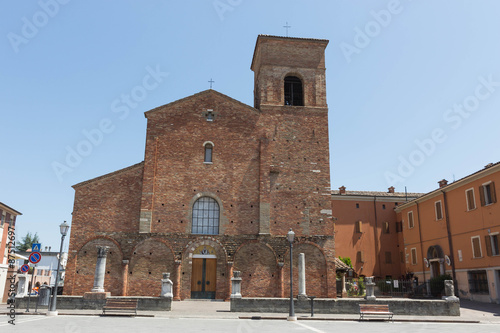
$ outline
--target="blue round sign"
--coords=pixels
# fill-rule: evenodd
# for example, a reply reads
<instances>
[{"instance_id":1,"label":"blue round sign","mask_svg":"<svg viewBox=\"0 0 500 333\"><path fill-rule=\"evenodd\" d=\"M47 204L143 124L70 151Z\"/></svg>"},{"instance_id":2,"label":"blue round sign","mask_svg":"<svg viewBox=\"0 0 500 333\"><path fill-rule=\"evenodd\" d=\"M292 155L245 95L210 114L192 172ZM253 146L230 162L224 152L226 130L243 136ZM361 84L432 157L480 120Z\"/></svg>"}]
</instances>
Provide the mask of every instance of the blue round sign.
<instances>
[{"instance_id":1,"label":"blue round sign","mask_svg":"<svg viewBox=\"0 0 500 333\"><path fill-rule=\"evenodd\" d=\"M32 253L31 253L29 257L29 261L34 264L37 264L41 259L41 254L38 252L34 252Z\"/></svg>"},{"instance_id":2,"label":"blue round sign","mask_svg":"<svg viewBox=\"0 0 500 333\"><path fill-rule=\"evenodd\" d=\"M21 272L25 273L29 271L29 265L27 264L23 264L25 265L22 265L20 269L21 271Z\"/></svg>"}]
</instances>

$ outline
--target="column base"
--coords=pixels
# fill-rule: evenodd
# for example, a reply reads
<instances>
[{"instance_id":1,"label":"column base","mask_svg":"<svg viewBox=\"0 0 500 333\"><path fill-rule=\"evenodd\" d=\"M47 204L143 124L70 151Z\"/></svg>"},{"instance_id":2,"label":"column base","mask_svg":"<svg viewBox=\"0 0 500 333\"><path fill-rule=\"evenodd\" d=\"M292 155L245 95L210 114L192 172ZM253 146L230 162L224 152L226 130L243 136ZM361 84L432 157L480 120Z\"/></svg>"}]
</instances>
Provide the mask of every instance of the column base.
<instances>
[{"instance_id":1,"label":"column base","mask_svg":"<svg viewBox=\"0 0 500 333\"><path fill-rule=\"evenodd\" d=\"M58 316L58 311L48 311L46 315L49 316Z\"/></svg>"},{"instance_id":2,"label":"column base","mask_svg":"<svg viewBox=\"0 0 500 333\"><path fill-rule=\"evenodd\" d=\"M287 321L297 321L297 316L288 316L287 319Z\"/></svg>"},{"instance_id":3,"label":"column base","mask_svg":"<svg viewBox=\"0 0 500 333\"><path fill-rule=\"evenodd\" d=\"M86 299L105 299L109 297L110 297L110 292L85 292L83 298Z\"/></svg>"}]
</instances>

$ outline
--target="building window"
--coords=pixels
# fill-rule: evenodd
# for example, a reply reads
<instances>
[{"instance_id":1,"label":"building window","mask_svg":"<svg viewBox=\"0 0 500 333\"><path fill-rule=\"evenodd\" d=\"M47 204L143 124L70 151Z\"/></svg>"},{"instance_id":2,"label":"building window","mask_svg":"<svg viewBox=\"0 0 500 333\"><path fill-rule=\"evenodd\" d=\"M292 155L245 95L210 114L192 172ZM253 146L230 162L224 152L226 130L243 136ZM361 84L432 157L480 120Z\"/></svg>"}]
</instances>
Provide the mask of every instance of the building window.
<instances>
[{"instance_id":1,"label":"building window","mask_svg":"<svg viewBox=\"0 0 500 333\"><path fill-rule=\"evenodd\" d=\"M204 163L212 163L213 148L213 144L211 143L205 143L204 146Z\"/></svg>"},{"instance_id":2,"label":"building window","mask_svg":"<svg viewBox=\"0 0 500 333\"><path fill-rule=\"evenodd\" d=\"M441 201L436 201L435 204L435 208L436 220L441 220L443 217Z\"/></svg>"},{"instance_id":3,"label":"building window","mask_svg":"<svg viewBox=\"0 0 500 333\"><path fill-rule=\"evenodd\" d=\"M294 76L286 76L284 82L284 93L285 105L294 106L304 106L303 99L303 94L302 81L298 77Z\"/></svg>"},{"instance_id":4,"label":"building window","mask_svg":"<svg viewBox=\"0 0 500 333\"><path fill-rule=\"evenodd\" d=\"M405 255L403 251L400 251L400 263L404 264L405 262Z\"/></svg>"},{"instance_id":5,"label":"building window","mask_svg":"<svg viewBox=\"0 0 500 333\"><path fill-rule=\"evenodd\" d=\"M481 203L482 206L489 205L496 202L496 196L494 184L493 182L488 182L490 183L484 184L482 185L479 190L480 191Z\"/></svg>"},{"instance_id":6,"label":"building window","mask_svg":"<svg viewBox=\"0 0 500 333\"><path fill-rule=\"evenodd\" d=\"M495 256L500 255L499 248L498 233L493 233L495 234L490 234L485 236L485 240L487 252L488 257L489 256Z\"/></svg>"},{"instance_id":7,"label":"building window","mask_svg":"<svg viewBox=\"0 0 500 333\"><path fill-rule=\"evenodd\" d=\"M215 235L219 234L219 206L216 200L210 197L201 197L194 203L192 213L192 234L208 234Z\"/></svg>"},{"instance_id":8,"label":"building window","mask_svg":"<svg viewBox=\"0 0 500 333\"><path fill-rule=\"evenodd\" d=\"M385 204L383 204L382 207L383 210L387 209L386 208Z\"/></svg>"},{"instance_id":9,"label":"building window","mask_svg":"<svg viewBox=\"0 0 500 333\"><path fill-rule=\"evenodd\" d=\"M412 265L417 265L417 252L416 248L411 248L411 261Z\"/></svg>"},{"instance_id":10,"label":"building window","mask_svg":"<svg viewBox=\"0 0 500 333\"><path fill-rule=\"evenodd\" d=\"M387 251L386 253L385 251L385 263L388 264L392 264L392 253Z\"/></svg>"},{"instance_id":11,"label":"building window","mask_svg":"<svg viewBox=\"0 0 500 333\"><path fill-rule=\"evenodd\" d=\"M413 211L409 211L411 212L408 212L408 223L409 229L414 228L414 222L413 215Z\"/></svg>"},{"instance_id":12,"label":"building window","mask_svg":"<svg viewBox=\"0 0 500 333\"><path fill-rule=\"evenodd\" d=\"M486 273L485 269L480 271L472 271L468 272L469 286L469 291L472 293L482 293L489 294L488 282Z\"/></svg>"},{"instance_id":13,"label":"building window","mask_svg":"<svg viewBox=\"0 0 500 333\"><path fill-rule=\"evenodd\" d=\"M482 256L481 246L480 243L480 237L478 236L473 236L475 237L471 237L472 247L473 254L473 258L481 258Z\"/></svg>"},{"instance_id":14,"label":"building window","mask_svg":"<svg viewBox=\"0 0 500 333\"><path fill-rule=\"evenodd\" d=\"M360 220L358 221L356 221L356 233L362 233L362 221Z\"/></svg>"},{"instance_id":15,"label":"building window","mask_svg":"<svg viewBox=\"0 0 500 333\"><path fill-rule=\"evenodd\" d=\"M475 202L474 189L470 189L466 190L467 210L469 210L467 211L474 210L476 207Z\"/></svg>"},{"instance_id":16,"label":"building window","mask_svg":"<svg viewBox=\"0 0 500 333\"><path fill-rule=\"evenodd\" d=\"M389 222L384 222L384 232L385 234L389 234L390 232L390 226Z\"/></svg>"},{"instance_id":17,"label":"building window","mask_svg":"<svg viewBox=\"0 0 500 333\"><path fill-rule=\"evenodd\" d=\"M5 222L5 215L0 214L0 227L4 227L3 226Z\"/></svg>"},{"instance_id":18,"label":"building window","mask_svg":"<svg viewBox=\"0 0 500 333\"><path fill-rule=\"evenodd\" d=\"M403 222L401 221L397 222L396 223L396 232L399 233L403 231Z\"/></svg>"}]
</instances>

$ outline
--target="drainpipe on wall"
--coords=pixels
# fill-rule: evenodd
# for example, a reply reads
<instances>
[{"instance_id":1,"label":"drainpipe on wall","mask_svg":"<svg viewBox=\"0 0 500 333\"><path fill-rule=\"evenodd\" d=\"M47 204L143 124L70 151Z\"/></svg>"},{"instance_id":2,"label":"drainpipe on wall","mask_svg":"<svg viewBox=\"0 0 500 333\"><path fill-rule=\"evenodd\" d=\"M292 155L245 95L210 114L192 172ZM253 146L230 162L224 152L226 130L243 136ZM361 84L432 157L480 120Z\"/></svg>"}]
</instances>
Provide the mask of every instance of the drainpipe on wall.
<instances>
[{"instance_id":1,"label":"drainpipe on wall","mask_svg":"<svg viewBox=\"0 0 500 333\"><path fill-rule=\"evenodd\" d=\"M424 278L424 282L426 282L426 277L424 260L422 259L426 258L424 256L424 250L422 238L422 233L420 219L420 215L419 204L420 203L416 202L417 208L417 220L419 228L420 245L421 249L422 263L423 274Z\"/></svg>"},{"instance_id":2,"label":"drainpipe on wall","mask_svg":"<svg viewBox=\"0 0 500 333\"><path fill-rule=\"evenodd\" d=\"M455 267L454 254L453 242L452 240L451 227L449 219L449 213L448 209L447 196L445 190L440 190L443 194L445 211L445 214L447 230L448 239L450 251L450 258L452 269L452 275L454 283L455 295L458 295L458 289L456 275Z\"/></svg>"},{"instance_id":3,"label":"drainpipe on wall","mask_svg":"<svg viewBox=\"0 0 500 333\"><path fill-rule=\"evenodd\" d=\"M374 201L373 199L374 206L374 210L375 226L374 230L375 246L377 255L377 259L379 272L379 276L382 276L382 274L380 252L380 248L378 238L378 222L376 204L376 196L374 196Z\"/></svg>"}]
</instances>

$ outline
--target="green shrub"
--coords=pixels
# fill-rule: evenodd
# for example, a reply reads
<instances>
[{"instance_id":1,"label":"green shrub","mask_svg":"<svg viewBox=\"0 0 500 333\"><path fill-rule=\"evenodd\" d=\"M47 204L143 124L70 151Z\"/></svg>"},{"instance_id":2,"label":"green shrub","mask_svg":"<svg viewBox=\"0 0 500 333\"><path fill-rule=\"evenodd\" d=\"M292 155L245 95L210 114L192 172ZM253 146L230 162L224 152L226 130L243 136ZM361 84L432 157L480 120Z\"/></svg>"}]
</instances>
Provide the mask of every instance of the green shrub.
<instances>
[{"instance_id":1,"label":"green shrub","mask_svg":"<svg viewBox=\"0 0 500 333\"><path fill-rule=\"evenodd\" d=\"M444 281L447 280L452 280L451 276L447 274L443 275L440 275L436 277L430 279L430 285L431 293L433 296L437 296L443 292L444 288Z\"/></svg>"}]
</instances>

